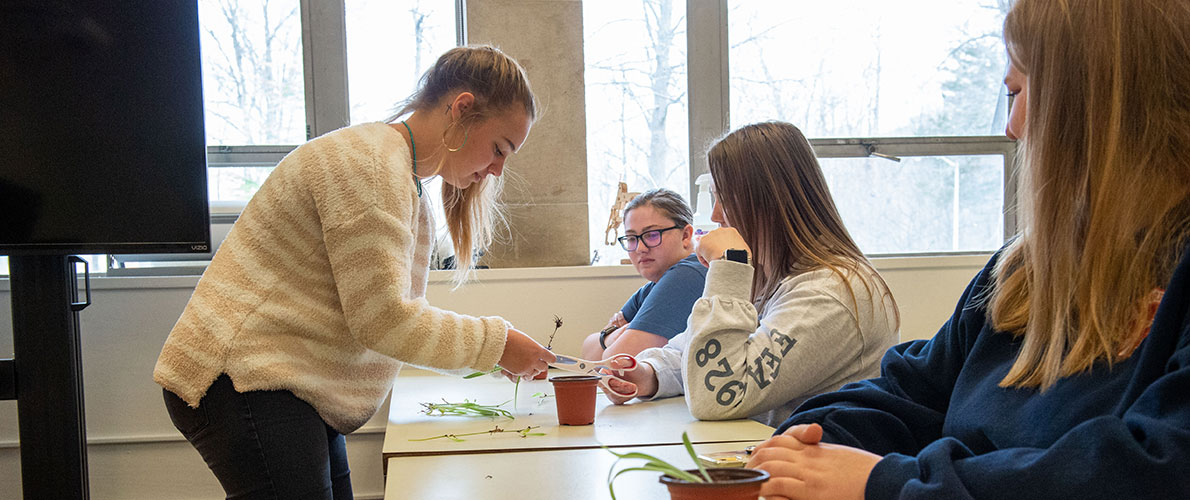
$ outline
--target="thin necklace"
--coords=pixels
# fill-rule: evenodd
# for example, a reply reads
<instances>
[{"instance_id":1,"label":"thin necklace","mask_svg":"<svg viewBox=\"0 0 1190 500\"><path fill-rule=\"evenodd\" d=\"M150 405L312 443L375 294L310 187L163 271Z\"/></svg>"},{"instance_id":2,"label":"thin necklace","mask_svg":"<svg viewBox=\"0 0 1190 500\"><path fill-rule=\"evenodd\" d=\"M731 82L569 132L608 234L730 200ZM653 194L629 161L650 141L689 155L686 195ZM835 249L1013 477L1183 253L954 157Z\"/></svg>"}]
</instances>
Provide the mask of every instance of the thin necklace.
<instances>
[{"instance_id":1,"label":"thin necklace","mask_svg":"<svg viewBox=\"0 0 1190 500\"><path fill-rule=\"evenodd\" d=\"M418 197L422 197L422 186L417 176L417 166L416 147L411 129L405 120L400 122L405 126L409 134L411 146L413 163L413 176L417 189Z\"/></svg>"}]
</instances>

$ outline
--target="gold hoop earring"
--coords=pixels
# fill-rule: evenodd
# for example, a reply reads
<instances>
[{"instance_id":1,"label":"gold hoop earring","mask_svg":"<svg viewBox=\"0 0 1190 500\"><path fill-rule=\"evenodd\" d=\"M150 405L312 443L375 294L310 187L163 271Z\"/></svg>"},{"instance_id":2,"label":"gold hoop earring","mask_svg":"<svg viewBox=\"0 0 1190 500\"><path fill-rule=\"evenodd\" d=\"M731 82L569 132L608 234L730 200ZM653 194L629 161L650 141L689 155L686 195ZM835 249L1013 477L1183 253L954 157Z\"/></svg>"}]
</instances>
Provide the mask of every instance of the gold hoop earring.
<instances>
[{"instance_id":1,"label":"gold hoop earring","mask_svg":"<svg viewBox=\"0 0 1190 500\"><path fill-rule=\"evenodd\" d=\"M442 143L445 148L450 152L457 152L461 150L465 145L467 141L469 134L469 129L464 129L464 138L462 143L457 148L453 148L448 145L446 138L450 130L455 127L455 125L459 123L458 121L452 121L450 125L444 130L442 138Z\"/></svg>"}]
</instances>

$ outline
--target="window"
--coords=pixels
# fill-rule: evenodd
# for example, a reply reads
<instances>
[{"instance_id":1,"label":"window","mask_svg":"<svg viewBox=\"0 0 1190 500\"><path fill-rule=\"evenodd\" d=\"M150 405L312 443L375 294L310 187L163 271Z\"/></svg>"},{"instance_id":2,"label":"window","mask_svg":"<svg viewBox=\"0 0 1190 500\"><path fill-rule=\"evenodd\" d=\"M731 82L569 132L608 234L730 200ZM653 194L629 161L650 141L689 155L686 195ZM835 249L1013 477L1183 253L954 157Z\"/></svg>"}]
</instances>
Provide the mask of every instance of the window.
<instances>
[{"instance_id":1,"label":"window","mask_svg":"<svg viewBox=\"0 0 1190 500\"><path fill-rule=\"evenodd\" d=\"M887 254L984 251L996 250L1016 225L1008 212L1013 194L1005 179L1016 146L1004 136L1007 103L1002 81L1008 63L1000 31L1011 2L1007 0L928 0L912 9L880 0L836 0L831 2L723 1L728 36L722 46L730 106L730 128L777 118L795 124L811 139L845 224L865 254Z\"/></svg>"},{"instance_id":2,"label":"window","mask_svg":"<svg viewBox=\"0 0 1190 500\"><path fill-rule=\"evenodd\" d=\"M608 211L620 180L636 191L663 185L688 196L694 190L690 180L707 169L700 148L727 130L758 121L786 120L800 127L814 145L844 219L865 253L876 254L988 251L999 247L1015 227L1010 169L1016 145L1003 136L1007 107L1002 81L1007 62L1000 29L1011 0L930 0L914 10L882 0L839 0L828 2L789 2L782 0L653 0L642 2L584 2L590 244L602 264L618 262L624 253L604 244ZM663 165L684 170L657 175L650 153L660 137L668 147ZM673 68L669 75L688 74L689 86L658 79L658 68ZM665 129L655 126L647 118L664 108ZM689 50L699 59L685 60Z\"/></svg>"},{"instance_id":3,"label":"window","mask_svg":"<svg viewBox=\"0 0 1190 500\"><path fill-rule=\"evenodd\" d=\"M830 137L1003 135L1006 99L1000 91L1006 68L1006 55L1000 31L1010 3L981 0L922 0L909 10L901 3L882 0L836 0L828 2L790 2L783 0L730 1L728 17L732 128L777 117L795 124L809 137Z\"/></svg>"},{"instance_id":4,"label":"window","mask_svg":"<svg viewBox=\"0 0 1190 500\"><path fill-rule=\"evenodd\" d=\"M618 263L626 254L617 244L605 245L605 230L608 220L608 210L614 203L619 182L626 182L630 191L642 191L656 187L666 187L688 196L689 164L686 57L685 0L607 0L583 2L584 48L586 88L589 226L592 249L599 263Z\"/></svg>"},{"instance_id":5,"label":"window","mask_svg":"<svg viewBox=\"0 0 1190 500\"><path fill-rule=\"evenodd\" d=\"M202 33L203 86L206 116L207 142L211 145L272 145L301 143L305 138L305 116L300 14L298 0L263 0L246 2L237 0L200 0L199 5L200 24Z\"/></svg>"},{"instance_id":6,"label":"window","mask_svg":"<svg viewBox=\"0 0 1190 500\"><path fill-rule=\"evenodd\" d=\"M89 268L88 272L93 273L102 273L106 272L108 268L107 264L106 255L80 255L77 256L87 261ZM0 276L9 276L9 256L0 256ZM78 274L83 275L81 268L80 266Z\"/></svg>"},{"instance_id":7,"label":"window","mask_svg":"<svg viewBox=\"0 0 1190 500\"><path fill-rule=\"evenodd\" d=\"M870 254L945 252L995 249L1002 245L1003 156L930 156L906 157L896 163L880 158L827 158L820 161L834 200L846 226L861 249Z\"/></svg>"},{"instance_id":8,"label":"window","mask_svg":"<svg viewBox=\"0 0 1190 500\"><path fill-rule=\"evenodd\" d=\"M418 0L395 2L388 0L346 0L346 34L349 81L350 117L353 124L386 119L396 111L396 105L415 91L420 78L441 53L457 45L454 0Z\"/></svg>"}]
</instances>

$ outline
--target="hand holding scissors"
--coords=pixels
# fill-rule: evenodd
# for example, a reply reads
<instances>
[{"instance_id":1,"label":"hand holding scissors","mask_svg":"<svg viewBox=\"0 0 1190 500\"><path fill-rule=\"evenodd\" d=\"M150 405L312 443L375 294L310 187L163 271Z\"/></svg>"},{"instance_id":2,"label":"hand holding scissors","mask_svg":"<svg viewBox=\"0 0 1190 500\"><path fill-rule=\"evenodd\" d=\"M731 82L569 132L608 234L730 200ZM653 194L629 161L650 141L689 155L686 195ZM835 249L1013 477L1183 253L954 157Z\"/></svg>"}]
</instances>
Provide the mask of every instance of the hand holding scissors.
<instances>
[{"instance_id":1,"label":"hand holding scissors","mask_svg":"<svg viewBox=\"0 0 1190 500\"><path fill-rule=\"evenodd\" d=\"M592 361L559 354L551 365L562 370L599 377L599 383L607 394L615 401L615 395L625 401L638 395L636 385L620 376L627 372L635 370L641 365L633 356L626 354L619 354L600 361ZM621 386L631 386L631 391L622 389L618 390L612 387L608 380L614 380Z\"/></svg>"}]
</instances>

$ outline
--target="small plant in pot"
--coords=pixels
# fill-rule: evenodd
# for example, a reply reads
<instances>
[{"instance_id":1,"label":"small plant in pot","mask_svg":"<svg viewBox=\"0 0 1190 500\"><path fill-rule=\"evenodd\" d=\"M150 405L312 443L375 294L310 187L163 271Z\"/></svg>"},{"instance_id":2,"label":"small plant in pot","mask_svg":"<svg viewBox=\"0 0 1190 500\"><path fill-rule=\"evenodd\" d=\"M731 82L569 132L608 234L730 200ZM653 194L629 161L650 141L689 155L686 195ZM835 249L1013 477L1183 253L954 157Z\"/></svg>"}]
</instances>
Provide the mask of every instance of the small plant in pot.
<instances>
[{"instance_id":1,"label":"small plant in pot","mask_svg":"<svg viewBox=\"0 0 1190 500\"><path fill-rule=\"evenodd\" d=\"M769 478L769 474L763 470L743 468L705 468L699 461L687 434L683 432L682 439L686 450L697 467L696 469L683 469L651 455L637 452L620 453L607 449L618 458L609 470L608 485L611 498L616 499L613 484L615 478L624 473L634 471L662 472L659 481L667 486L671 500L758 500L761 486ZM622 460L645 460L643 465L616 470L616 465Z\"/></svg>"}]
</instances>

